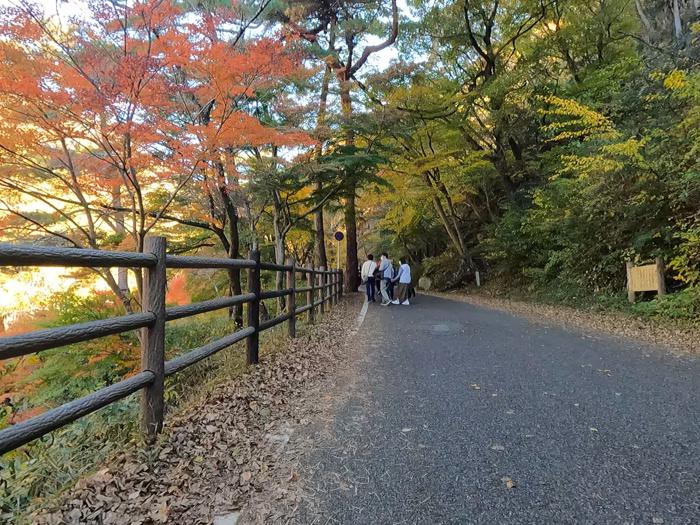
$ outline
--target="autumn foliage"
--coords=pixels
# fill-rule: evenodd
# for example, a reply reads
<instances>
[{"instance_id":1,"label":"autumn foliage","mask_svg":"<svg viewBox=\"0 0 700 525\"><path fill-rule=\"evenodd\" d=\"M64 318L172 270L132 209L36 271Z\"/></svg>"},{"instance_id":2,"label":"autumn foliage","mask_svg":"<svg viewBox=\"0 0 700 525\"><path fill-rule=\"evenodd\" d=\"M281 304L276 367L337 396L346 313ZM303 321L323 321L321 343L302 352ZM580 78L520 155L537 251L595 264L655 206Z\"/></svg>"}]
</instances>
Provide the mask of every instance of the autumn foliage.
<instances>
[{"instance_id":1,"label":"autumn foliage","mask_svg":"<svg viewBox=\"0 0 700 525\"><path fill-rule=\"evenodd\" d=\"M304 72L293 44L273 36L245 41L232 37L226 27L236 15L232 7L204 14L181 11L173 1L140 1L124 3L99 0L89 3L89 14L65 19L45 15L36 5L26 2L0 10L0 30L5 37L0 42L0 163L4 188L37 199L60 216L60 226L51 228L42 223L37 225L42 234L52 233L76 245L100 246L99 222L113 223L115 189L119 194L119 204L127 214L127 238L120 247L141 249L144 237L170 207L180 191L216 162L233 167L232 158L240 148L265 144L290 145L310 142L305 134L263 125L252 112L258 94ZM4 209L17 212L18 197L4 201Z\"/></svg>"},{"instance_id":2,"label":"autumn foliage","mask_svg":"<svg viewBox=\"0 0 700 525\"><path fill-rule=\"evenodd\" d=\"M207 11L186 10L176 1L142 0L123 2L96 0L86 3L82 12L68 17L46 12L36 4L24 0L0 7L0 145L0 227L19 238L79 247L142 251L145 238L175 206L189 218L208 217L196 197L213 180L225 190L236 181L236 157L245 147L310 145L311 139L303 132L262 123L257 110L260 98L306 72L294 42L272 33L255 39L231 29L242 18L235 5ZM98 346L72 351L76 366L61 366L65 378L90 375L98 364L105 370L123 375L133 368L133 344L109 337ZM39 384L32 379L38 366L52 361L51 355L39 362L36 357L6 362L0 369L0 393L6 393L10 403L26 398ZM176 305L190 302L183 274L171 280L168 300ZM134 305L110 271L95 269L127 310ZM18 408L13 408L9 422L18 421ZM27 407L25 414L37 412L35 407Z\"/></svg>"}]
</instances>

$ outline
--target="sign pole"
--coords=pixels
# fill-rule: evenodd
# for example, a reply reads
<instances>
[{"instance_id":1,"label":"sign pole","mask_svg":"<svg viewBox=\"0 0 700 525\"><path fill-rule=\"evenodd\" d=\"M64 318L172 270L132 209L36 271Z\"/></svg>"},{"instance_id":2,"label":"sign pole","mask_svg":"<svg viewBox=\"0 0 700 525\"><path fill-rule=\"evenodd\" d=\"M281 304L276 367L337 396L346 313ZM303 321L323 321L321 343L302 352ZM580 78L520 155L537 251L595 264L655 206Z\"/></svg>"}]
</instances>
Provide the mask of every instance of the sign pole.
<instances>
[{"instance_id":1,"label":"sign pole","mask_svg":"<svg viewBox=\"0 0 700 525\"><path fill-rule=\"evenodd\" d=\"M337 244L337 255L336 268L340 270L340 254L341 242L344 238L344 234L340 231L336 231L334 235L335 240L336 238Z\"/></svg>"}]
</instances>

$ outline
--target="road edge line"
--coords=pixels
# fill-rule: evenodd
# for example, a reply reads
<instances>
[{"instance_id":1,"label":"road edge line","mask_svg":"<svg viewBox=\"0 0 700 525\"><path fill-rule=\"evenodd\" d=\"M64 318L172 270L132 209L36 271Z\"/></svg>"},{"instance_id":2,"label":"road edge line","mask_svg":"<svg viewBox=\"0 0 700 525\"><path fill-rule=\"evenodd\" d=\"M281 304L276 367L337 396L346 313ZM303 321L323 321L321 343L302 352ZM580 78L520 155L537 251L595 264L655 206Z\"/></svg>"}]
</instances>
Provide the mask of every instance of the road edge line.
<instances>
[{"instance_id":1,"label":"road edge line","mask_svg":"<svg viewBox=\"0 0 700 525\"><path fill-rule=\"evenodd\" d=\"M360 313L358 317L358 321L357 328L361 327L361 326L364 321L366 314L368 310L369 302L365 301L361 309Z\"/></svg>"}]
</instances>

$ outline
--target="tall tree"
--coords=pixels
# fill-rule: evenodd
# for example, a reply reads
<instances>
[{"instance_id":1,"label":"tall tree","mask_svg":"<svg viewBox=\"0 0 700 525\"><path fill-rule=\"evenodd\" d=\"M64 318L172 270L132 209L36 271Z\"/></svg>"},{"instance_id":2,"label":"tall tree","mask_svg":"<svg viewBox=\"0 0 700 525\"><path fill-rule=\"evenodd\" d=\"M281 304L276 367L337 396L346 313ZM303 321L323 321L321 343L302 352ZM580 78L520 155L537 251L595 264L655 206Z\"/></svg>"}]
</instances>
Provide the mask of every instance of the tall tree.
<instances>
[{"instance_id":1,"label":"tall tree","mask_svg":"<svg viewBox=\"0 0 700 525\"><path fill-rule=\"evenodd\" d=\"M353 84L357 82L359 73L371 56L393 45L399 34L399 14L396 0L391 0L389 10L384 2L372 0L355 2L351 0L334 3L314 0L302 3L302 12L289 16L285 15L281 18L296 34L318 47L320 55L325 57L338 82L341 110L345 123L344 139L347 146L354 146L355 137L351 121L354 113L352 94ZM352 290L359 286L359 269L357 233L357 213L356 206L357 192L361 181L354 173L349 173L344 191L344 212L346 232L346 286ZM380 34L385 38L377 44L367 44L367 36ZM322 41L321 33L328 33L329 37ZM387 20L388 24L382 24L380 20Z\"/></svg>"}]
</instances>

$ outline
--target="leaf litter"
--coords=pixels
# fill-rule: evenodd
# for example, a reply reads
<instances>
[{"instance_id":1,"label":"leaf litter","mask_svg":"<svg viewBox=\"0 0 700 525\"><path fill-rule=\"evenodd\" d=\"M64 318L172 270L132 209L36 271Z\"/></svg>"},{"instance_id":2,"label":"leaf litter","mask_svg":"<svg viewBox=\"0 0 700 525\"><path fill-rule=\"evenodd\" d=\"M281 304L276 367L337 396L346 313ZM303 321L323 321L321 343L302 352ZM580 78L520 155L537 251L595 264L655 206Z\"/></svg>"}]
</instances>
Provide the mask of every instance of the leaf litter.
<instances>
[{"instance_id":1,"label":"leaf litter","mask_svg":"<svg viewBox=\"0 0 700 525\"><path fill-rule=\"evenodd\" d=\"M297 339L287 341L285 350L262 355L260 364L243 375L217 386L201 401L166 418L166 429L152 449L139 448L121 453L99 471L81 480L57 501L35 511L28 519L35 525L74 524L117 524L148 525L166 523L195 525L212 523L215 518L241 509L253 495L258 499L263 490L284 507L296 506L300 497L294 486L299 480L299 474L285 465L278 464L280 449L285 447L294 426L307 424L314 407L305 398L311 387L329 375L343 358L343 345L336 343L345 339L355 318L357 297L345 300L324 316L321 323L307 327Z\"/></svg>"}]
</instances>

